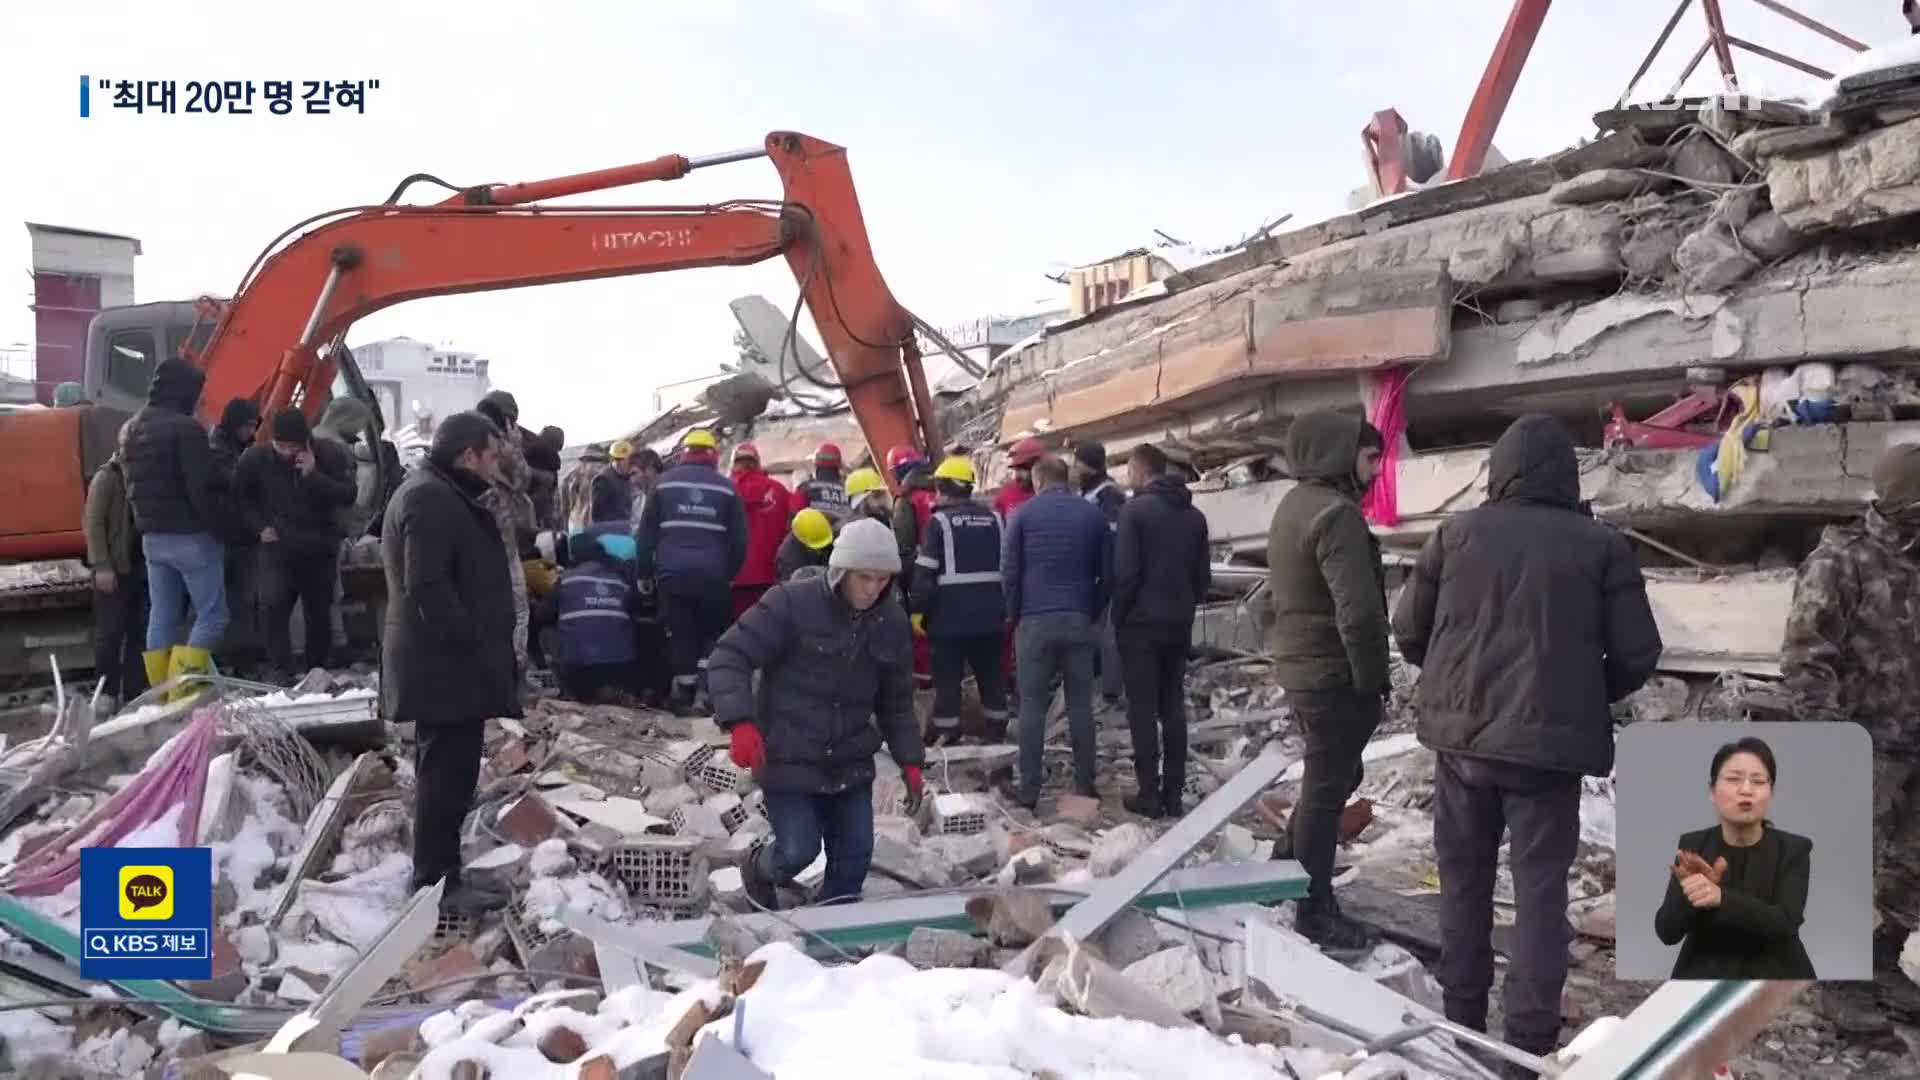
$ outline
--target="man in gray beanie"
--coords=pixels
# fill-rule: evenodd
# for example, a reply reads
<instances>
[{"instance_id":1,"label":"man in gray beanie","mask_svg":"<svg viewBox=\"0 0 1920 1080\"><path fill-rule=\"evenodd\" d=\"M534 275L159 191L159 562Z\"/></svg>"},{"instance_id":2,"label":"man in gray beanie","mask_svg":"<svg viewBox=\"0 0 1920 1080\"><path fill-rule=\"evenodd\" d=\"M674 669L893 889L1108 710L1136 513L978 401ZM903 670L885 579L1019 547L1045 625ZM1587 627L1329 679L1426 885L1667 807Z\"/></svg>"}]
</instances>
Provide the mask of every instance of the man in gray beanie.
<instances>
[{"instance_id":1,"label":"man in gray beanie","mask_svg":"<svg viewBox=\"0 0 1920 1080\"><path fill-rule=\"evenodd\" d=\"M1891 1021L1913 1024L1920 1015L1920 991L1902 973L1897 961L1908 934L1920 926L1920 445L1890 447L1871 473L1875 498L1860 522L1825 529L1820 542L1800 567L1783 643L1781 667L1799 721L1851 721L1867 729L1873 749L1872 837L1877 925L1873 940L1874 982L1822 982L1818 989L1818 1007L1836 1027L1856 1037L1878 1038L1891 1049L1902 1045Z\"/></svg>"},{"instance_id":2,"label":"man in gray beanie","mask_svg":"<svg viewBox=\"0 0 1920 1080\"><path fill-rule=\"evenodd\" d=\"M924 751L913 708L912 647L909 620L889 589L900 568L897 540L887 525L871 518L848 522L838 537L826 573L798 577L773 587L720 638L709 659L708 678L717 721L730 734L732 760L752 772L764 792L775 839L742 868L748 897L769 911L778 907L777 887L790 882L825 849L827 862L819 903L858 898L873 856L875 755L884 743L905 778L909 815L921 802Z\"/></svg>"}]
</instances>

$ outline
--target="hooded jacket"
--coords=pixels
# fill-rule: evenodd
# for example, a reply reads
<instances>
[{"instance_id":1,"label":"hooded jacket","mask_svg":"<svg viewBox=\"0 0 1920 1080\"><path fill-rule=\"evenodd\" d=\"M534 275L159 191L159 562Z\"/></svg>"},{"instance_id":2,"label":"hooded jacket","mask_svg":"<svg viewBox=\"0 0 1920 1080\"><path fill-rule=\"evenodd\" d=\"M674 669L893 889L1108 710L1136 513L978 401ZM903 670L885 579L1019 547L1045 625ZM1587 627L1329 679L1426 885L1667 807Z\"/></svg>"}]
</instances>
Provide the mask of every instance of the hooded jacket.
<instances>
[{"instance_id":1,"label":"hooded jacket","mask_svg":"<svg viewBox=\"0 0 1920 1080\"><path fill-rule=\"evenodd\" d=\"M1139 494L1123 503L1116 526L1112 624L1118 628L1152 626L1190 630L1197 607L1205 602L1211 582L1208 519L1194 506L1191 493L1181 476L1165 474L1153 478Z\"/></svg>"},{"instance_id":2,"label":"hooded jacket","mask_svg":"<svg viewBox=\"0 0 1920 1080\"><path fill-rule=\"evenodd\" d=\"M240 457L252 444L250 440L243 440L238 433L240 428L260 419L260 409L251 401L244 398L234 398L225 405L220 422L208 435L209 445L222 476L231 484Z\"/></svg>"},{"instance_id":3,"label":"hooded jacket","mask_svg":"<svg viewBox=\"0 0 1920 1080\"><path fill-rule=\"evenodd\" d=\"M345 451L353 467L354 499L337 513L339 527L347 538L356 538L366 531L381 506L382 494L378 482L377 464L374 459L372 410L363 402L349 397L338 397L330 400L313 431L316 444L322 440L330 441Z\"/></svg>"},{"instance_id":4,"label":"hooded jacket","mask_svg":"<svg viewBox=\"0 0 1920 1080\"><path fill-rule=\"evenodd\" d=\"M1354 470L1365 422L1355 415L1314 411L1295 418L1287 434L1287 456L1297 485L1282 498L1271 522L1268 547L1269 582L1275 616L1272 640L1276 678L1282 688L1295 691L1350 690L1372 695L1384 694L1389 686L1388 625L1380 547L1359 507L1361 493Z\"/></svg>"},{"instance_id":5,"label":"hooded jacket","mask_svg":"<svg viewBox=\"0 0 1920 1080\"><path fill-rule=\"evenodd\" d=\"M222 539L239 530L232 508L227 481L218 468L206 432L193 415L206 376L185 362L169 358L156 368L146 405L131 421L123 449L126 480L137 526L143 535L208 533Z\"/></svg>"},{"instance_id":6,"label":"hooded jacket","mask_svg":"<svg viewBox=\"0 0 1920 1080\"><path fill-rule=\"evenodd\" d=\"M777 562L781 544L788 534L791 519L790 494L785 486L761 468L735 470L731 478L745 516L747 535L746 554L733 583L748 586L768 586L778 581Z\"/></svg>"},{"instance_id":7,"label":"hooded jacket","mask_svg":"<svg viewBox=\"0 0 1920 1080\"><path fill-rule=\"evenodd\" d=\"M1609 706L1640 687L1653 672L1663 648L1638 563L1626 539L1582 508L1576 453L1566 427L1550 416L1527 416L1510 426L1491 451L1487 504L1446 520L1424 546L1394 613L1394 633L1405 658L1422 668L1416 692L1419 741L1433 749L1560 772L1607 775L1613 764L1613 725Z\"/></svg>"}]
</instances>

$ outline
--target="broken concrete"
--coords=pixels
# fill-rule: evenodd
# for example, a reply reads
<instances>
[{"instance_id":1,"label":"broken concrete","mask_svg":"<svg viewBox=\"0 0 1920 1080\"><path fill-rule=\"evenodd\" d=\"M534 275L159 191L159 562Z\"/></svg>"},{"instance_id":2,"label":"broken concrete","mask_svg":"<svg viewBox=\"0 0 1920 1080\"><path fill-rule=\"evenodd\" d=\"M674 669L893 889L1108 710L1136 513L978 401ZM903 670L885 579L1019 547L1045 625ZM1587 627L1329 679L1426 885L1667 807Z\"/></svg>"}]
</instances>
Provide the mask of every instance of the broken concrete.
<instances>
[{"instance_id":1,"label":"broken concrete","mask_svg":"<svg viewBox=\"0 0 1920 1080\"><path fill-rule=\"evenodd\" d=\"M1805 232L1852 228L1920 213L1920 119L1865 132L1835 147L1799 156L1774 158L1766 175L1774 207L1790 227Z\"/></svg>"}]
</instances>

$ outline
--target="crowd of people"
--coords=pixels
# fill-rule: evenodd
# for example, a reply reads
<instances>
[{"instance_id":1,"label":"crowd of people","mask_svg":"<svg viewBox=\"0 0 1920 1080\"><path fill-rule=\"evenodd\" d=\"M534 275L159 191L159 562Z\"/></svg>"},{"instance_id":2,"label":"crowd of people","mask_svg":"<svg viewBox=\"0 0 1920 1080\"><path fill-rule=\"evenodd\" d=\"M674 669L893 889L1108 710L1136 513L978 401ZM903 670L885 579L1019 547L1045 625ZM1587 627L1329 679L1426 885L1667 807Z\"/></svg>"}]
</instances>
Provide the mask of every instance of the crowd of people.
<instances>
[{"instance_id":1,"label":"crowd of people","mask_svg":"<svg viewBox=\"0 0 1920 1080\"><path fill-rule=\"evenodd\" d=\"M469 913L498 907L506 897L459 872L459 829L473 798L486 719L519 715L530 665L552 668L562 694L582 700L643 701L713 718L765 792L775 839L745 870L748 895L765 908L825 849L824 901L858 897L872 857L876 752L888 750L916 808L928 748L972 738L1017 742L1017 781L1007 794L1031 811L1042 801L1050 704L1063 694L1074 792L1098 797L1095 691L1127 714L1136 788L1121 801L1142 817L1180 817L1187 788L1186 674L1194 619L1211 586L1209 529L1180 468L1152 443L1130 449L1123 483L1110 475L1104 446L1081 441L1065 456L1027 438L1010 448L1014 477L986 500L970 455L891 448L883 466L844 473L840 448L820 445L809 477L790 488L765 470L754 442L736 443L725 473L715 431L687 431L670 459L623 441L588 451L562 480L560 430L525 431L513 396L499 391L438 425L425 460L394 487L399 469L374 469L366 407L338 400L313 427L297 409L264 418L247 402L230 403L212 433L193 419L203 376L169 360L88 492L86 527L108 694L207 668L228 624L228 581L251 579L273 670L292 670L291 610L303 609L306 666L327 662L342 540L364 529L380 538L387 586L381 686L385 715L417 731L416 886L446 880L445 904ZM1568 960L1567 885L1579 838L1581 777L1609 775L1615 754L1612 708L1652 676L1663 648L1634 551L1582 501L1573 436L1548 415L1517 419L1491 449L1486 503L1442 522L1422 548L1392 609L1380 545L1360 506L1386 450L1381 433L1350 412L1300 415L1286 436L1292 486L1276 508L1268 538L1272 666L1304 741L1304 778L1275 857L1298 859L1310 882L1295 928L1333 955L1370 947L1372 933L1342 912L1331 883L1340 814L1362 781L1362 756L1392 691L1393 647L1420 672L1414 696L1419 741L1436 752L1434 833L1444 945L1438 971L1448 1019L1484 1031L1495 966L1491 938L1498 852L1509 843L1517 916L1503 1003L1508 1043L1544 1055L1556 1044ZM1895 447L1872 475L1876 499L1859 525L1831 528L1801 569L1781 664L1801 719L1861 722L1874 738L1874 862L1880 885L1874 984L1831 984L1824 1008L1849 1030L1887 1034L1889 1010L1920 1011L1894 964L1916 923L1914 663L1920 644L1920 447ZM1694 905L1718 903L1720 888L1676 876L1678 894ZM933 688L930 724L915 719L915 682ZM963 723L970 677L980 721Z\"/></svg>"}]
</instances>

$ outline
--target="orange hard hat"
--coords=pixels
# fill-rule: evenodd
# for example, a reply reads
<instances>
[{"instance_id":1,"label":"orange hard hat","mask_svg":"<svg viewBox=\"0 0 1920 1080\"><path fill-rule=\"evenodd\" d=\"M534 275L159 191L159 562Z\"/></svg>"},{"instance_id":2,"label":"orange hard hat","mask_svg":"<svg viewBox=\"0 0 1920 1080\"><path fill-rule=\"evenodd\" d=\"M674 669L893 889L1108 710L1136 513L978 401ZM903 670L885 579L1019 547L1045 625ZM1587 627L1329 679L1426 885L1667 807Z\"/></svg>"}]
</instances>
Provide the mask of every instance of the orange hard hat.
<instances>
[{"instance_id":1,"label":"orange hard hat","mask_svg":"<svg viewBox=\"0 0 1920 1080\"><path fill-rule=\"evenodd\" d=\"M815 452L814 459L816 463L839 463L842 459L841 449L835 444L828 441L820 445Z\"/></svg>"},{"instance_id":2,"label":"orange hard hat","mask_svg":"<svg viewBox=\"0 0 1920 1080\"><path fill-rule=\"evenodd\" d=\"M1036 438L1028 437L1015 442L1009 451L1010 463L1015 467L1025 467L1031 465L1046 453L1046 447Z\"/></svg>"},{"instance_id":3,"label":"orange hard hat","mask_svg":"<svg viewBox=\"0 0 1920 1080\"><path fill-rule=\"evenodd\" d=\"M902 444L896 446L889 451L886 458L886 465L889 472L896 470L904 464L925 462L925 458L919 451L909 444Z\"/></svg>"}]
</instances>

